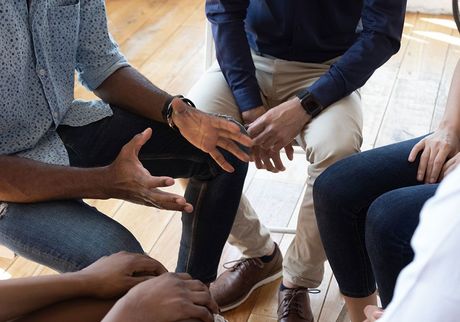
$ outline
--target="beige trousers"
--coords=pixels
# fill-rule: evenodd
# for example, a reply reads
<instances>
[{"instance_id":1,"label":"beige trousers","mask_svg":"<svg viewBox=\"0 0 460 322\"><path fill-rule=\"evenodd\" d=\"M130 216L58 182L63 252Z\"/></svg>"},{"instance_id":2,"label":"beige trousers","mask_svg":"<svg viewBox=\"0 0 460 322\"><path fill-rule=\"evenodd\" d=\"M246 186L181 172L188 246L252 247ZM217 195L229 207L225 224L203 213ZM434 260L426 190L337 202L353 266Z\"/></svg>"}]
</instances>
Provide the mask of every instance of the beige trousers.
<instances>
[{"instance_id":1,"label":"beige trousers","mask_svg":"<svg viewBox=\"0 0 460 322\"><path fill-rule=\"evenodd\" d=\"M362 141L362 116L360 95L357 91L330 106L306 126L296 139L299 144L305 151L309 163L307 187L298 217L296 235L284 258L283 267L283 277L290 282L303 287L318 287L323 277L325 256L316 221L313 204L312 189L315 179L329 166L340 159L355 153L359 152ZM310 85L329 69L333 61L322 64L302 63L253 55L257 78L261 91L262 100L267 108L272 108L294 96L300 90ZM256 257L268 254L273 248L273 242L267 229L262 225L247 198L243 194L228 242L240 249L245 257ZM230 115L241 122L241 116L232 94L217 64L214 64L190 91L188 97L202 110Z\"/></svg>"}]
</instances>

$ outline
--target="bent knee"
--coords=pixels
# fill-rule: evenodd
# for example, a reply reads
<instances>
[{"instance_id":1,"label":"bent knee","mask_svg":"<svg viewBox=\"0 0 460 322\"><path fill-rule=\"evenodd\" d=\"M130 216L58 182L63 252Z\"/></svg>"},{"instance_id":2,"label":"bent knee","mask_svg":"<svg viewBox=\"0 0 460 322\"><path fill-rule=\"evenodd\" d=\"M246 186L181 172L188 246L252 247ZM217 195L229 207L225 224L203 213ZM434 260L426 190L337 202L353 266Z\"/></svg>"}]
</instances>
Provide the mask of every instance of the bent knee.
<instances>
[{"instance_id":1,"label":"bent knee","mask_svg":"<svg viewBox=\"0 0 460 322\"><path fill-rule=\"evenodd\" d=\"M317 177L313 186L313 193L314 203L317 215L321 216L322 213L326 213L333 212L332 209L340 209L353 208L359 202L362 197L361 190L349 187L353 185L352 180L356 178L356 171L352 158L347 158L340 161L328 168Z\"/></svg>"},{"instance_id":2,"label":"bent knee","mask_svg":"<svg viewBox=\"0 0 460 322\"><path fill-rule=\"evenodd\" d=\"M360 133L353 134L349 133L346 135L340 135L336 137L329 136L311 141L307 149L307 158L314 169L321 172L338 161L361 151L360 150L362 139Z\"/></svg>"},{"instance_id":3,"label":"bent knee","mask_svg":"<svg viewBox=\"0 0 460 322\"><path fill-rule=\"evenodd\" d=\"M109 256L124 251L124 252L144 254L145 253L142 247L136 238L131 233L119 233L115 234L107 234L106 237L100 239L92 243L91 247L84 249L82 248L78 254L75 254L74 267L78 270L85 268L104 256ZM103 231L100 235L105 235Z\"/></svg>"},{"instance_id":4,"label":"bent knee","mask_svg":"<svg viewBox=\"0 0 460 322\"><path fill-rule=\"evenodd\" d=\"M372 202L367 212L366 225L366 238L368 242L372 242L380 244L386 241L394 240L396 239L401 241L407 239L403 237L403 233L406 229L407 222L406 221L412 217L411 214L412 211L408 197L400 188L383 194Z\"/></svg>"}]
</instances>

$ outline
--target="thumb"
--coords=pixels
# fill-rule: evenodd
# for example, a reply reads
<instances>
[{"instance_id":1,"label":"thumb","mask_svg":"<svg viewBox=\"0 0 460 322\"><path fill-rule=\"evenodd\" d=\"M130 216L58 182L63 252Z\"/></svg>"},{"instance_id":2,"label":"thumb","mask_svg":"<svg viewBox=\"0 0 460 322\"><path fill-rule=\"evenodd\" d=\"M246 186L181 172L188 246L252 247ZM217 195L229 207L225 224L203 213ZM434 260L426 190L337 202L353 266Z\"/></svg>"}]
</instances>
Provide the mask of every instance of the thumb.
<instances>
[{"instance_id":1,"label":"thumb","mask_svg":"<svg viewBox=\"0 0 460 322\"><path fill-rule=\"evenodd\" d=\"M140 150L145 143L151 138L152 134L152 128L148 128L142 132L134 136L128 144L130 146L134 149L134 154L135 152L136 156L138 155Z\"/></svg>"}]
</instances>

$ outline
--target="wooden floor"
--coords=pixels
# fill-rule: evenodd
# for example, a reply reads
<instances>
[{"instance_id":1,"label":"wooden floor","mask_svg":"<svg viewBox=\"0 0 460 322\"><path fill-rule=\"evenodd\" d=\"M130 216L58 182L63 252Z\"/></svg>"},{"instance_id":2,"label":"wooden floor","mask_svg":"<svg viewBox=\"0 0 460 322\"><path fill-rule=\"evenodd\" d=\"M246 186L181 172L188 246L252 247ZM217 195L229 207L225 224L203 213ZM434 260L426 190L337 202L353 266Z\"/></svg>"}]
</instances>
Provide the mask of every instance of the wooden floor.
<instances>
[{"instance_id":1,"label":"wooden floor","mask_svg":"<svg viewBox=\"0 0 460 322\"><path fill-rule=\"evenodd\" d=\"M460 57L460 38L450 17L407 14L401 51L377 71L362 91L364 117L364 149L410 138L427 133L437 125L445 105L449 83L456 62ZM133 0L108 0L107 5L110 21L110 30L129 60L156 84L174 94L185 93L204 71L204 0ZM307 164L303 154L297 154L285 173L274 175L251 167L246 182L245 191L265 224L294 227L299 204L305 185ZM181 227L179 214L139 206L117 200L103 201L88 201L123 224L136 235L144 248L152 256L163 262L170 270L174 269L176 260ZM276 321L276 293L279 281L256 291L243 306L225 315L232 322L248 321L257 322ZM317 321L330 322L344 319L342 309L344 307L335 281L328 266L321 288L322 293L312 296L312 305ZM21 258L9 259L0 259L0 278L20 277L53 273L50 269ZM279 242L284 253L293 237L276 234L272 237ZM223 262L240 257L238 251L226 246ZM75 91L78 98L89 98L93 97L80 87ZM176 192L181 190L177 187L172 187Z\"/></svg>"}]
</instances>

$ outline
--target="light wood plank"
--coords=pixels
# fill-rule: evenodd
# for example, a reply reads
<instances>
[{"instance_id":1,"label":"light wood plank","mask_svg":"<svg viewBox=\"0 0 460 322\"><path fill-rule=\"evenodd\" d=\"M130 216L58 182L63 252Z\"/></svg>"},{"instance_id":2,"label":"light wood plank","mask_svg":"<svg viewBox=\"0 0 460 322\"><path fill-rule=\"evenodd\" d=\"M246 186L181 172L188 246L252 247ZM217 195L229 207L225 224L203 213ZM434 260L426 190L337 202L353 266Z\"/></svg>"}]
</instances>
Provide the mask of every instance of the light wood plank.
<instances>
[{"instance_id":1,"label":"light wood plank","mask_svg":"<svg viewBox=\"0 0 460 322\"><path fill-rule=\"evenodd\" d=\"M448 45L442 41L421 36L412 39L409 44L396 83L383 124L377 139L376 145L379 146L386 144L404 140L427 133L429 129L438 89L439 83L441 79L447 53ZM424 20L418 19L414 28L413 35L418 31L426 30L428 27L437 32L446 32L450 34L450 29L442 26L430 24ZM420 18L426 17L420 14Z\"/></svg>"},{"instance_id":2,"label":"light wood plank","mask_svg":"<svg viewBox=\"0 0 460 322\"><path fill-rule=\"evenodd\" d=\"M172 218L172 213L153 208L143 206L125 202L115 216L114 219L123 225L135 236L142 246L144 250L148 250L152 248L155 243Z\"/></svg>"},{"instance_id":3,"label":"light wood plank","mask_svg":"<svg viewBox=\"0 0 460 322\"><path fill-rule=\"evenodd\" d=\"M434 110L433 117L430 127L430 131L434 131L437 127L442 118L447 102L447 99L452 77L454 72L455 67L457 63L460 59L460 46L456 45L449 45L449 48L444 68L441 82L439 86L439 90L437 94L436 102L436 106ZM452 31L452 36L457 38L460 42L460 38L458 35L458 30Z\"/></svg>"},{"instance_id":4,"label":"light wood plank","mask_svg":"<svg viewBox=\"0 0 460 322\"><path fill-rule=\"evenodd\" d=\"M181 214L177 212L173 214L172 218L154 245L149 252L149 255L161 262L170 271L174 271L177 261L179 248L179 244L182 230L181 218Z\"/></svg>"},{"instance_id":5,"label":"light wood plank","mask_svg":"<svg viewBox=\"0 0 460 322\"><path fill-rule=\"evenodd\" d=\"M277 318L270 317L261 315L253 314L251 314L248 321L251 322L276 322L277 320Z\"/></svg>"},{"instance_id":6,"label":"light wood plank","mask_svg":"<svg viewBox=\"0 0 460 322\"><path fill-rule=\"evenodd\" d=\"M411 13L406 15L400 51L392 57L388 62L374 72L372 76L361 90L363 113L363 141L362 150L366 150L373 147L378 133L391 96L398 73L408 46L410 36L417 18L417 14Z\"/></svg>"},{"instance_id":7,"label":"light wood plank","mask_svg":"<svg viewBox=\"0 0 460 322\"><path fill-rule=\"evenodd\" d=\"M318 322L326 322L337 321L340 315L345 304L343 299L341 295L336 281L334 277L332 276L330 284L328 288L328 293L325 299Z\"/></svg>"},{"instance_id":8,"label":"light wood plank","mask_svg":"<svg viewBox=\"0 0 460 322\"><path fill-rule=\"evenodd\" d=\"M13 252L6 247L1 245L0 246L0 259L4 259L9 260L14 259L14 252Z\"/></svg>"}]
</instances>

